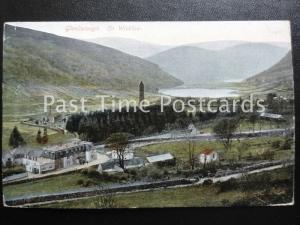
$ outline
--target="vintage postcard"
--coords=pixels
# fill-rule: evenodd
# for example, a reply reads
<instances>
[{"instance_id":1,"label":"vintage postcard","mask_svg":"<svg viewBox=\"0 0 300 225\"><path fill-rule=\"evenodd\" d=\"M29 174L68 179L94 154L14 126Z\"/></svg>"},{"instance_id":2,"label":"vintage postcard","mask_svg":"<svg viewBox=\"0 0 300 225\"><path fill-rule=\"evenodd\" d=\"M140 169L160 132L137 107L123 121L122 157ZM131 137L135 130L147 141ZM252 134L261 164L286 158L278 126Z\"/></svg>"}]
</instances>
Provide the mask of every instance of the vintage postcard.
<instances>
[{"instance_id":1,"label":"vintage postcard","mask_svg":"<svg viewBox=\"0 0 300 225\"><path fill-rule=\"evenodd\" d=\"M3 43L3 81L2 180L4 205L9 207L79 208L208 207L261 206L294 205L294 158L295 154L294 123L294 89L290 25L290 21L188 21L184 22L9 22L4 24Z\"/></svg>"}]
</instances>

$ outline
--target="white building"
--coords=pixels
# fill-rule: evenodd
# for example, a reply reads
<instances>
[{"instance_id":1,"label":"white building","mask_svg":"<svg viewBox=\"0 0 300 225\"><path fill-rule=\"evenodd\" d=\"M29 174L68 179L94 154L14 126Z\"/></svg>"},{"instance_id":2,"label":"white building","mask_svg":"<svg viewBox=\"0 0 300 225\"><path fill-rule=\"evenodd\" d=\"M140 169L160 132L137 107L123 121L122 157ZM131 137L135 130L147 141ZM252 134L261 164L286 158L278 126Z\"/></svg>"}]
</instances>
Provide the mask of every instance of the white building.
<instances>
[{"instance_id":1,"label":"white building","mask_svg":"<svg viewBox=\"0 0 300 225\"><path fill-rule=\"evenodd\" d=\"M74 141L69 143L60 145L51 146L43 149L43 153L42 157L45 158L54 160L55 165L55 169L66 168L71 166L90 162L97 159L97 154L95 150L93 148L93 144L92 142L80 141Z\"/></svg>"},{"instance_id":2,"label":"white building","mask_svg":"<svg viewBox=\"0 0 300 225\"><path fill-rule=\"evenodd\" d=\"M218 160L219 159L219 155L218 154L215 150L211 149L206 149L200 153L199 156L199 162L202 164L214 162Z\"/></svg>"},{"instance_id":3,"label":"white building","mask_svg":"<svg viewBox=\"0 0 300 225\"><path fill-rule=\"evenodd\" d=\"M194 125L194 124L191 123L191 125L190 123L187 129L189 130L191 135L196 135L197 133L197 129Z\"/></svg>"},{"instance_id":4,"label":"white building","mask_svg":"<svg viewBox=\"0 0 300 225\"><path fill-rule=\"evenodd\" d=\"M267 113L264 112L260 114L260 117L271 119L279 120L283 119L283 116L279 114Z\"/></svg>"},{"instance_id":5,"label":"white building","mask_svg":"<svg viewBox=\"0 0 300 225\"><path fill-rule=\"evenodd\" d=\"M49 159L41 157L36 157L36 158L29 159L31 158L23 158L23 163L21 164L25 165L26 171L33 173L38 174L44 173L55 169L55 165L54 160Z\"/></svg>"},{"instance_id":6,"label":"white building","mask_svg":"<svg viewBox=\"0 0 300 225\"><path fill-rule=\"evenodd\" d=\"M9 160L12 164L22 164L22 160L25 156L29 150L25 148L21 147L17 147L19 148L15 148L10 151L6 153L3 152L2 157L2 165L4 165L4 167Z\"/></svg>"},{"instance_id":7,"label":"white building","mask_svg":"<svg viewBox=\"0 0 300 225\"><path fill-rule=\"evenodd\" d=\"M156 155L147 157L146 158L149 163L154 163L167 161L171 160L175 160L174 159L173 155L169 153L165 153L165 154Z\"/></svg>"}]
</instances>

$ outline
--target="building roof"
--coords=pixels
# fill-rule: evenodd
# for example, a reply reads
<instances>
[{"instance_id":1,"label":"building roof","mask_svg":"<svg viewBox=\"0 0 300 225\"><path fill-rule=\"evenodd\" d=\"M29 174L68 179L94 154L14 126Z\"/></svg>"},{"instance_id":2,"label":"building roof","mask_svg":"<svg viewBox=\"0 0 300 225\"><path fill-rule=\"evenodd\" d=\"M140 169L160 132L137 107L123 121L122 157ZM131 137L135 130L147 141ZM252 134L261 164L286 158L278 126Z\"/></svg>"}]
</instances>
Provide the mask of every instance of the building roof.
<instances>
[{"instance_id":1,"label":"building roof","mask_svg":"<svg viewBox=\"0 0 300 225\"><path fill-rule=\"evenodd\" d=\"M111 159L107 161L99 164L100 165L101 165L102 170L112 170L116 168L114 167L119 167L119 163L118 160L115 160ZM144 164L144 160L142 158L138 157L134 157L134 158L128 160L124 160L124 164L125 168L131 166L131 167L135 166L139 166Z\"/></svg>"},{"instance_id":2,"label":"building roof","mask_svg":"<svg viewBox=\"0 0 300 225\"><path fill-rule=\"evenodd\" d=\"M118 162L116 160L110 159L107 161L99 164L100 167L101 165L102 170L105 170L114 169L115 165L118 165Z\"/></svg>"},{"instance_id":3,"label":"building roof","mask_svg":"<svg viewBox=\"0 0 300 225\"><path fill-rule=\"evenodd\" d=\"M210 155L210 154L214 152L215 151L211 148L207 148L203 150L200 154Z\"/></svg>"},{"instance_id":4,"label":"building roof","mask_svg":"<svg viewBox=\"0 0 300 225\"><path fill-rule=\"evenodd\" d=\"M283 116L279 114L267 113L264 112L259 115L262 117L263 117L275 119L282 119L283 117Z\"/></svg>"},{"instance_id":5,"label":"building roof","mask_svg":"<svg viewBox=\"0 0 300 225\"><path fill-rule=\"evenodd\" d=\"M135 166L142 165L144 164L144 160L142 158L138 157L134 157L134 158L128 160L124 160L124 163L125 167L130 166Z\"/></svg>"},{"instance_id":6,"label":"building roof","mask_svg":"<svg viewBox=\"0 0 300 225\"><path fill-rule=\"evenodd\" d=\"M175 158L169 153L164 153L166 154L162 154L153 156L146 157L149 163L153 163L162 161L171 160Z\"/></svg>"},{"instance_id":7,"label":"building roof","mask_svg":"<svg viewBox=\"0 0 300 225\"><path fill-rule=\"evenodd\" d=\"M91 149L86 147L88 144L91 148L93 146L92 142L79 141L76 142L72 142L65 144L60 145L56 145L44 148L43 157L47 158L56 159L66 157L77 153L85 152Z\"/></svg>"},{"instance_id":8,"label":"building roof","mask_svg":"<svg viewBox=\"0 0 300 225\"><path fill-rule=\"evenodd\" d=\"M92 142L82 141L72 141L74 142L65 143L67 144L55 145L43 148L43 150L52 151L50 152L62 151L70 148L77 147L81 145L86 145L84 144L91 145L92 145Z\"/></svg>"},{"instance_id":9,"label":"building roof","mask_svg":"<svg viewBox=\"0 0 300 225\"><path fill-rule=\"evenodd\" d=\"M26 160L29 160L39 163L39 165L47 164L50 163L54 163L54 161L50 159L41 157L37 157L36 160L28 159Z\"/></svg>"},{"instance_id":10,"label":"building roof","mask_svg":"<svg viewBox=\"0 0 300 225\"><path fill-rule=\"evenodd\" d=\"M30 151L26 154L30 157L41 157L42 156L44 151L42 150L33 150L31 151Z\"/></svg>"},{"instance_id":11,"label":"building roof","mask_svg":"<svg viewBox=\"0 0 300 225\"><path fill-rule=\"evenodd\" d=\"M8 160L10 157L11 161L13 159L13 155L9 152L8 153L2 154L2 161L4 161L4 162Z\"/></svg>"},{"instance_id":12,"label":"building roof","mask_svg":"<svg viewBox=\"0 0 300 225\"><path fill-rule=\"evenodd\" d=\"M19 148L15 148L10 151L11 156L12 155L25 154L30 151L29 149L22 147L17 147Z\"/></svg>"}]
</instances>

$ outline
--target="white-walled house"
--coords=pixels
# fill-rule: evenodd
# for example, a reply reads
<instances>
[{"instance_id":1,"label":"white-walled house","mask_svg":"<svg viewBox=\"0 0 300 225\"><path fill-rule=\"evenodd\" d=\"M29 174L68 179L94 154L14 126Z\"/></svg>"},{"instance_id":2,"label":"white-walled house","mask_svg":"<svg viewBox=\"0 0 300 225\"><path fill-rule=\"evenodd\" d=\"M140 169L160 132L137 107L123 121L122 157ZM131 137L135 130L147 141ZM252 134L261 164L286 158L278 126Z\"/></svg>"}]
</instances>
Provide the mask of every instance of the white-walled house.
<instances>
[{"instance_id":1,"label":"white-walled house","mask_svg":"<svg viewBox=\"0 0 300 225\"><path fill-rule=\"evenodd\" d=\"M25 166L26 170L27 171L32 173L39 174L54 170L55 169L55 165L54 160L44 158L40 157L36 157L31 159L29 158L23 158L23 163L21 163Z\"/></svg>"},{"instance_id":2,"label":"white-walled house","mask_svg":"<svg viewBox=\"0 0 300 225\"><path fill-rule=\"evenodd\" d=\"M55 165L55 169L57 169L66 168L71 166L90 162L97 159L97 154L95 150L93 148L93 143L85 141L75 141L65 144L57 145L44 148L42 157L45 158L49 159L54 160Z\"/></svg>"},{"instance_id":3,"label":"white-walled house","mask_svg":"<svg viewBox=\"0 0 300 225\"><path fill-rule=\"evenodd\" d=\"M190 123L187 129L189 130L191 135L196 135L197 133L197 129L194 125L194 124L191 123L191 125Z\"/></svg>"},{"instance_id":4,"label":"white-walled house","mask_svg":"<svg viewBox=\"0 0 300 225\"><path fill-rule=\"evenodd\" d=\"M55 145L33 150L34 149L17 148L3 155L2 156L2 165L6 165L8 161L14 164L20 164L24 165L27 172L36 173L44 173L53 170L67 168L75 165L87 163L96 160L98 155L96 150L93 146L93 143L91 142L77 140L66 144Z\"/></svg>"},{"instance_id":5,"label":"white-walled house","mask_svg":"<svg viewBox=\"0 0 300 225\"><path fill-rule=\"evenodd\" d=\"M2 165L6 166L7 161L9 161L14 164L22 164L22 160L28 152L30 150L23 147L17 147L19 148L15 148L10 151L5 153L3 151L2 156Z\"/></svg>"},{"instance_id":6,"label":"white-walled house","mask_svg":"<svg viewBox=\"0 0 300 225\"><path fill-rule=\"evenodd\" d=\"M206 149L199 154L199 161L202 165L203 164L214 162L219 160L219 156L217 152L215 150L211 149L207 148L209 149Z\"/></svg>"}]
</instances>

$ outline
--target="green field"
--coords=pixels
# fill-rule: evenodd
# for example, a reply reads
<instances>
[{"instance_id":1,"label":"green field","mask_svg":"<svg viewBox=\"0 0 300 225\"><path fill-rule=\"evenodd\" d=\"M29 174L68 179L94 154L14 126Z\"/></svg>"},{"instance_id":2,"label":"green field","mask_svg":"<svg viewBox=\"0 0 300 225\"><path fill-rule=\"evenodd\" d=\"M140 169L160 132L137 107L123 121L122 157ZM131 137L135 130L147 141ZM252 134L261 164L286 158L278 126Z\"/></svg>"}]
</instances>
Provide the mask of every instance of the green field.
<instances>
[{"instance_id":1,"label":"green field","mask_svg":"<svg viewBox=\"0 0 300 225\"><path fill-rule=\"evenodd\" d=\"M38 193L43 192L52 192L63 191L72 189L80 187L77 183L78 180L81 179L85 181L88 180L87 176L80 173L73 173L37 180L32 182L24 183L13 185L8 185L3 187L3 191L6 197L11 197L26 194ZM166 143L151 145L141 148L136 151L136 155L144 156L156 153L161 153L168 152L172 153L175 157L184 161L188 161L188 157L187 150L183 150L188 146L188 142L174 142L172 143ZM258 154L262 154L264 150L272 149L272 143L276 141L283 141L284 137L272 137L270 138L259 138L243 140L243 143L247 146L241 154L245 157L249 156L248 155L250 151L252 155ZM196 153L207 147L211 147L216 149L221 152L224 152L223 147L220 142L214 141L202 141L200 142L196 142ZM275 155L275 159L282 159L289 158L293 154L293 150L286 150L274 149ZM237 157L237 148L239 144L236 140L230 153L225 153L225 159L229 160ZM93 183L90 185L102 184L104 181L100 179L94 178L92 179Z\"/></svg>"},{"instance_id":2,"label":"green field","mask_svg":"<svg viewBox=\"0 0 300 225\"><path fill-rule=\"evenodd\" d=\"M283 150L272 146L273 142L280 141L280 143L284 143L284 137L280 136L275 136L273 137L260 137L248 139L240 140L240 142L236 140L233 141L232 148L229 152L225 152L224 147L219 141L195 141L195 154L199 153L206 148L212 148L219 152L224 158L224 160L238 160L239 152L239 148L242 160L246 158L251 154L253 156L258 156L262 154L267 151L274 151L274 159L282 159L289 158L293 154L293 150L289 149ZM145 156L153 154L169 153L173 154L176 158L184 161L188 161L188 147L189 143L186 141L182 141L178 142L173 142L149 145L136 150L136 154L140 156Z\"/></svg>"},{"instance_id":3,"label":"green field","mask_svg":"<svg viewBox=\"0 0 300 225\"><path fill-rule=\"evenodd\" d=\"M19 122L3 122L2 133L2 148L3 152L10 150L11 148L8 144L10 135L15 125L17 127L21 134L23 138L26 142L28 147L39 148L43 147L43 145L37 143L36 138L37 133L40 128L42 132L43 132L43 128L34 127L28 125L22 124ZM71 139L75 137L73 134L69 133L63 134L49 129L47 130L48 136L48 144L58 144L67 142Z\"/></svg>"},{"instance_id":4,"label":"green field","mask_svg":"<svg viewBox=\"0 0 300 225\"><path fill-rule=\"evenodd\" d=\"M222 200L227 199L232 203L237 200L243 197L245 195L241 192L234 191L218 194L218 188L214 187L187 187L185 188L175 188L169 189L148 191L128 194L118 195L116 197L117 207L123 208L150 207L193 207L222 206ZM54 208L95 208L95 201L97 201L97 197L92 197L94 198L89 198L80 200L70 201L58 203L47 205L41 207Z\"/></svg>"},{"instance_id":5,"label":"green field","mask_svg":"<svg viewBox=\"0 0 300 225\"><path fill-rule=\"evenodd\" d=\"M83 187L76 182L79 180L85 181L89 180L93 182L93 185L99 185L103 184L108 183L108 181L104 181L100 179L93 178L89 178L85 175L78 172L67 174L50 177L24 183L16 184L9 185L3 186L3 192L6 198L9 198L24 195L28 195L36 193L48 193L59 192L63 191L70 190Z\"/></svg>"},{"instance_id":6,"label":"green field","mask_svg":"<svg viewBox=\"0 0 300 225\"><path fill-rule=\"evenodd\" d=\"M264 198L263 189L255 188L246 192L240 189L224 191L220 191L220 184L215 184L210 186L199 186L176 188L169 188L149 191L115 195L114 199L116 203L116 207L124 208L149 207L207 207L211 206L215 207L220 206L228 206L244 199L255 199L259 197ZM88 198L77 200L61 202L52 204L42 205L42 207L61 208L95 208L95 202L100 200L97 196L96 197ZM278 185L275 187L270 187L266 186L265 190L269 190L269 194L268 198L272 199L281 197L285 201L291 201L287 193L291 189L287 190L285 186ZM282 168L271 172L262 173L271 175L271 182L275 181L279 182L287 179L291 179L290 169L286 168ZM253 176L261 176L259 175L250 175Z\"/></svg>"}]
</instances>

